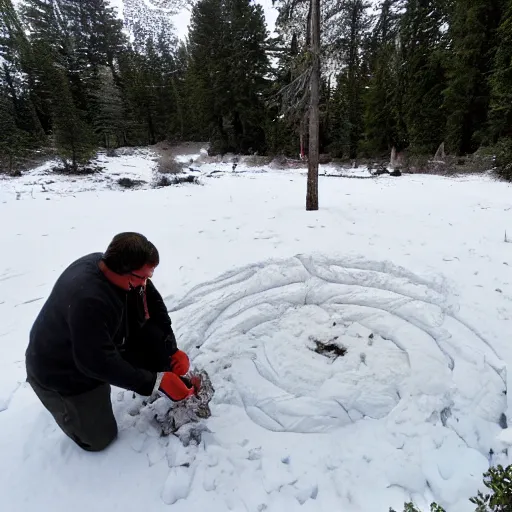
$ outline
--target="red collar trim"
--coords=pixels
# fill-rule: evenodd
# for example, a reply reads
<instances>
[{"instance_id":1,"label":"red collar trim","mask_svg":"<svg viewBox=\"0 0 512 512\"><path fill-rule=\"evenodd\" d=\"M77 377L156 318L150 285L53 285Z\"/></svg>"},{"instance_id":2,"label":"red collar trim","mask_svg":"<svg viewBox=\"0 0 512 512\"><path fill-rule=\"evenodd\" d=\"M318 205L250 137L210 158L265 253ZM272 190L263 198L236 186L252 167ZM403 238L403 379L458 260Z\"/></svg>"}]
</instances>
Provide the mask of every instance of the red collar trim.
<instances>
[{"instance_id":1,"label":"red collar trim","mask_svg":"<svg viewBox=\"0 0 512 512\"><path fill-rule=\"evenodd\" d=\"M129 277L118 274L109 269L106 264L102 261L100 261L98 266L108 280L113 284L121 288L126 291L129 291L130 288L129 283Z\"/></svg>"}]
</instances>

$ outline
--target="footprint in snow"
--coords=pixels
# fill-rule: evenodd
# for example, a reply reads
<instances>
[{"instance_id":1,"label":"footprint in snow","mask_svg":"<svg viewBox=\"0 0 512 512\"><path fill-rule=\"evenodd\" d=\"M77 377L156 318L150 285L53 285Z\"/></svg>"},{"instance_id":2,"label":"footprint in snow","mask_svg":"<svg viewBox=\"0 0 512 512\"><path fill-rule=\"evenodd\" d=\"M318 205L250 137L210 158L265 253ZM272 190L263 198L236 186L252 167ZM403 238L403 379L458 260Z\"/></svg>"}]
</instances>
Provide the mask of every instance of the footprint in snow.
<instances>
[{"instance_id":1,"label":"footprint in snow","mask_svg":"<svg viewBox=\"0 0 512 512\"><path fill-rule=\"evenodd\" d=\"M30 299L21 303L15 305L15 307L21 306L22 305L31 304L31 303L39 301L43 299L43 297L39 297L31 299Z\"/></svg>"},{"instance_id":2,"label":"footprint in snow","mask_svg":"<svg viewBox=\"0 0 512 512\"><path fill-rule=\"evenodd\" d=\"M307 484L302 487L299 482L294 486L299 489L295 492L295 496L300 505L304 505L309 499L316 500L318 495L318 484Z\"/></svg>"},{"instance_id":3,"label":"footprint in snow","mask_svg":"<svg viewBox=\"0 0 512 512\"><path fill-rule=\"evenodd\" d=\"M164 503L171 506L181 499L185 499L189 496L195 472L195 469L191 467L181 466L177 467L173 467L169 473L163 488L161 496Z\"/></svg>"}]
</instances>

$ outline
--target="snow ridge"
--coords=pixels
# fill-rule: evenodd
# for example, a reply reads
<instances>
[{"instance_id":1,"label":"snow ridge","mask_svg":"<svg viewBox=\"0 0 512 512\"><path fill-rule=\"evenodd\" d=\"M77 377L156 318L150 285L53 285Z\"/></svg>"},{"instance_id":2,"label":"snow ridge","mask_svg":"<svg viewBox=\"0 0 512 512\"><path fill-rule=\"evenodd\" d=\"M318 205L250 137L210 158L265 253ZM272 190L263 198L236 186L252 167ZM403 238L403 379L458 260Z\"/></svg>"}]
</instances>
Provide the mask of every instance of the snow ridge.
<instances>
[{"instance_id":1,"label":"snow ridge","mask_svg":"<svg viewBox=\"0 0 512 512\"><path fill-rule=\"evenodd\" d=\"M450 298L448 284L439 279L430 281L387 262L371 262L361 258L335 258L318 255L299 255L285 260L271 260L228 272L216 279L191 289L181 300L168 300L168 307L194 361L212 375L215 388L221 390L213 399L216 407L239 407L250 421L267 431L285 434L327 434L351 438L359 448L353 448L354 452L366 457L364 445L375 445L375 437L381 439L381 450L373 454L373 466L386 469L390 485L405 490L409 496L431 490L447 504L455 481L466 483L463 471L447 465L447 460L466 460L483 469L492 453L501 451L497 437L506 424L507 392L504 363L486 341L457 314L457 307ZM347 348L346 356L333 358L314 350L317 341ZM408 466L413 461L425 461L409 476L396 474L398 468ZM349 471L351 481L355 480L355 470L341 458L335 463ZM393 468L389 468L389 453L393 453Z\"/></svg>"}]
</instances>

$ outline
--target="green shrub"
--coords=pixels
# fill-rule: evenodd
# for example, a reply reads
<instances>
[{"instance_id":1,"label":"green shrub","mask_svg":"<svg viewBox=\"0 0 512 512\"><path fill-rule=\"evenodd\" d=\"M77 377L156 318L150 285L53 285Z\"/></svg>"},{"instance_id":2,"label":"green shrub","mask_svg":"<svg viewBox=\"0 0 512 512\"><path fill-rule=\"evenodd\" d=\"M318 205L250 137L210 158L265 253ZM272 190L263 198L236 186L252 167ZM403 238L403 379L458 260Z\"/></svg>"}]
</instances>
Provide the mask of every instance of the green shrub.
<instances>
[{"instance_id":1,"label":"green shrub","mask_svg":"<svg viewBox=\"0 0 512 512\"><path fill-rule=\"evenodd\" d=\"M474 512L512 512L512 465L504 469L500 464L496 467L491 469L484 474L484 484L491 492L485 495L479 491L477 496L469 500L477 506Z\"/></svg>"},{"instance_id":2,"label":"green shrub","mask_svg":"<svg viewBox=\"0 0 512 512\"><path fill-rule=\"evenodd\" d=\"M421 512L420 510L416 508L414 504L411 502L404 504L404 511L402 512ZM445 512L445 510L440 506L436 503L432 503L430 506L430 512ZM396 512L394 509L390 508L388 512Z\"/></svg>"},{"instance_id":3,"label":"green shrub","mask_svg":"<svg viewBox=\"0 0 512 512\"><path fill-rule=\"evenodd\" d=\"M476 505L475 512L512 512L512 464L505 468L499 464L497 467L490 468L488 472L484 473L484 485L491 491L484 495L480 490L476 497L470 498L470 502ZM422 512L411 502L404 504L404 508L403 512ZM446 512L443 508L436 503L430 504L430 512ZM388 512L396 512L394 509L390 508Z\"/></svg>"}]
</instances>

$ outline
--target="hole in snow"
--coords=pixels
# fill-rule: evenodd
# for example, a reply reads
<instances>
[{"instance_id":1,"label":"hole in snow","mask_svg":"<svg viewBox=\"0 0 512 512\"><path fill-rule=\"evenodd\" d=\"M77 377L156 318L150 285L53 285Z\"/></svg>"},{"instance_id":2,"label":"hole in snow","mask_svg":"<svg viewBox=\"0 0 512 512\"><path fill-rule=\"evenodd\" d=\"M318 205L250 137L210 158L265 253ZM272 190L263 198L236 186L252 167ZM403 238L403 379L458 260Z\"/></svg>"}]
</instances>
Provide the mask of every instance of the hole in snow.
<instances>
[{"instance_id":1,"label":"hole in snow","mask_svg":"<svg viewBox=\"0 0 512 512\"><path fill-rule=\"evenodd\" d=\"M336 343L338 336L327 342L323 342L315 338L309 338L316 344L316 348L313 349L313 351L319 354L329 358L333 358L335 360L339 357L343 357L347 353L347 349L342 345Z\"/></svg>"}]
</instances>

